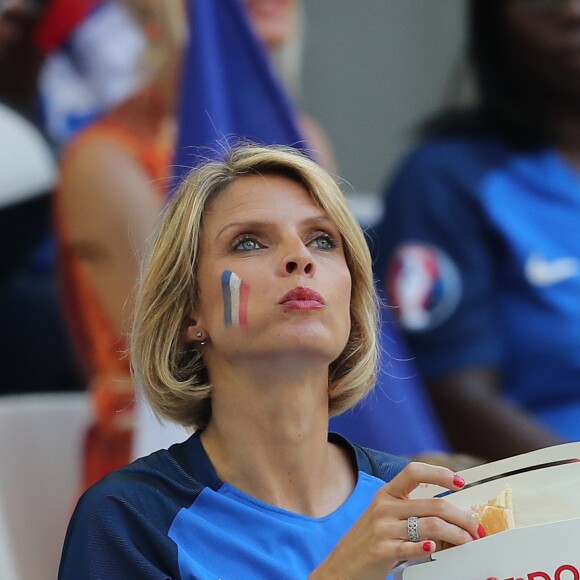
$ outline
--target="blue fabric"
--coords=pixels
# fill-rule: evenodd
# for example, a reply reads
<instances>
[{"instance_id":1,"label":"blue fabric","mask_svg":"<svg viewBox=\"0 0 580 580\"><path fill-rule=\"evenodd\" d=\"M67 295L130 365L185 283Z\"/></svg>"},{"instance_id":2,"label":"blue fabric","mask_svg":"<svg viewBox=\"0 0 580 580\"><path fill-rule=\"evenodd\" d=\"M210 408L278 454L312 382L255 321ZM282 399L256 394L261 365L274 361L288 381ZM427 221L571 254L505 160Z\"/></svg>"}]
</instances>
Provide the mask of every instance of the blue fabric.
<instances>
[{"instance_id":1,"label":"blue fabric","mask_svg":"<svg viewBox=\"0 0 580 580\"><path fill-rule=\"evenodd\" d=\"M215 471L196 433L185 442L155 453L109 475L88 490L81 498L72 517L65 541L59 574L59 580L97 579L118 580L132 578L143 580L265 579L279 578L304 579L328 554L373 498L375 493L386 481L390 481L406 464L404 460L390 455L353 446L338 435L331 434L328 439L350 450L358 469L358 482L349 500L326 518L309 518L267 505L222 482ZM374 476L369 454L377 471Z\"/></svg>"},{"instance_id":2,"label":"blue fabric","mask_svg":"<svg viewBox=\"0 0 580 580\"><path fill-rule=\"evenodd\" d=\"M225 143L232 144L241 139L267 144L283 144L301 147L305 145L296 123L296 113L274 74L263 48L250 27L243 7L239 0L197 0L190 4L190 34L189 45L185 53L179 121L179 134L176 158L176 176L181 177L201 160L221 154Z\"/></svg>"},{"instance_id":3,"label":"blue fabric","mask_svg":"<svg viewBox=\"0 0 580 580\"><path fill-rule=\"evenodd\" d=\"M440 324L408 332L407 337L422 372L428 377L434 377L466 367L484 365L496 366L502 370L504 395L538 418L544 425L570 440L580 440L580 238L577 225L580 214L579 180L577 175L552 149L518 153L491 139L443 139L422 144L406 161L387 194L386 217L376 232L381 241L380 272L382 278L399 247L412 241L430 245L446 252L460 273L462 284L457 308Z\"/></svg>"},{"instance_id":4,"label":"blue fabric","mask_svg":"<svg viewBox=\"0 0 580 580\"><path fill-rule=\"evenodd\" d=\"M312 518L290 512L261 502L226 484L216 492L208 488L204 489L193 505L180 511L168 533L178 546L178 558L182 578L236 580L242 578L271 578L293 580L308 577L309 573L323 561L337 543L348 531L368 506L378 489L384 485L383 481L361 472L356 487L347 501L334 512L323 518Z\"/></svg>"}]
</instances>

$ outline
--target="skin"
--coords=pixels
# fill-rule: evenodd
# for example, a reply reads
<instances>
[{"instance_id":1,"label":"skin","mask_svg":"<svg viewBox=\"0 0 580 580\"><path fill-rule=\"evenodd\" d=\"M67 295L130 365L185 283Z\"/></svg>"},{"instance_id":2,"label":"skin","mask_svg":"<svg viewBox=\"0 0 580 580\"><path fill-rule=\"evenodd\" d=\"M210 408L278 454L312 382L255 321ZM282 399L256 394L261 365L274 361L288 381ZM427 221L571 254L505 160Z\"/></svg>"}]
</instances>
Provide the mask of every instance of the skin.
<instances>
[{"instance_id":1,"label":"skin","mask_svg":"<svg viewBox=\"0 0 580 580\"><path fill-rule=\"evenodd\" d=\"M281 47L291 38L295 24L296 12L298 5L298 0L244 0L250 17L258 35L269 50L275 50Z\"/></svg>"},{"instance_id":2,"label":"skin","mask_svg":"<svg viewBox=\"0 0 580 580\"><path fill-rule=\"evenodd\" d=\"M537 423L530 415L505 401L501 394L502 377L499 370L491 367L477 367L463 370L429 381L431 397L453 449L458 452L489 460L499 459L562 443L560 439Z\"/></svg>"},{"instance_id":3,"label":"skin","mask_svg":"<svg viewBox=\"0 0 580 580\"><path fill-rule=\"evenodd\" d=\"M120 335L129 330L132 307L132 294L139 272L139 262L162 206L162 202L141 166L125 150L118 147L115 141L102 138L93 138L72 153L62 167L59 201L62 218L66 226L69 243L86 268L100 301L116 333Z\"/></svg>"},{"instance_id":4,"label":"skin","mask_svg":"<svg viewBox=\"0 0 580 580\"><path fill-rule=\"evenodd\" d=\"M200 290L199 304L189 315L191 322L184 335L187 341L197 342L203 354L213 386L211 420L200 438L221 479L250 495L278 507L312 517L324 517L343 504L356 486L356 466L345 450L328 442L328 367L345 347L350 329L350 302L351 280L339 232L300 184L279 175L240 177L213 200L205 214L198 274ZM419 515L422 540L446 540L460 545L478 536L476 519L443 500L409 500L409 493L421 483L436 483L455 490L452 470L414 462L378 492L369 508L311 577L317 579L342 577L368 579L383 578L400 560L425 556L424 542L414 543L407 541L406 519L412 515ZM220 285L222 271L234 270L252 289L248 306L249 326L224 328ZM325 298L323 308L295 309L280 303L280 298L298 286L314 289Z\"/></svg>"},{"instance_id":5,"label":"skin","mask_svg":"<svg viewBox=\"0 0 580 580\"><path fill-rule=\"evenodd\" d=\"M506 54L515 78L527 87L526 95L540 115L548 120L556 135L557 146L565 157L576 165L580 165L580 108L578 104L580 97L580 2L576 0L565 1L554 13L543 14L533 10L525 0L511 0L506 3L504 16L506 29Z\"/></svg>"}]
</instances>

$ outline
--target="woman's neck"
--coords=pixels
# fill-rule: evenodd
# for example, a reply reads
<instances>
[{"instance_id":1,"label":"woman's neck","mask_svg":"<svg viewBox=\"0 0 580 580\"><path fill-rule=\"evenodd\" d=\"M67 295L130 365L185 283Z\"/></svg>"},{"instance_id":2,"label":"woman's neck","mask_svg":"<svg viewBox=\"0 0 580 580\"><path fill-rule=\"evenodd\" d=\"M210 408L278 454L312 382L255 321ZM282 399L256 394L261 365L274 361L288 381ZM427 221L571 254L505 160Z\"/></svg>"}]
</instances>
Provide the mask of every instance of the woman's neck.
<instances>
[{"instance_id":1,"label":"woman's neck","mask_svg":"<svg viewBox=\"0 0 580 580\"><path fill-rule=\"evenodd\" d=\"M260 377L250 383L246 377L239 377L226 386L216 385L212 399L213 416L202 436L202 441L211 460L222 479L250 495L267 503L292 511L319 518L333 511L346 500L356 482L356 472L347 451L328 443L328 406L327 379L325 374L320 377L312 377L291 383L266 384Z\"/></svg>"}]
</instances>

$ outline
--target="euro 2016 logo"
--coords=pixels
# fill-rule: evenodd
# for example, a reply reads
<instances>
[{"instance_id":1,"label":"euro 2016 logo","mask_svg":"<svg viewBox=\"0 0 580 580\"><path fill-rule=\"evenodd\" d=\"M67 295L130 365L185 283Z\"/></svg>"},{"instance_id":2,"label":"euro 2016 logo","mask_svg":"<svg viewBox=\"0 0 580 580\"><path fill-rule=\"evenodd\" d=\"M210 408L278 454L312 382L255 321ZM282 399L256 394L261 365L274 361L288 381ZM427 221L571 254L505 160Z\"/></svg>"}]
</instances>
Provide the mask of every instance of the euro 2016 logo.
<instances>
[{"instance_id":1,"label":"euro 2016 logo","mask_svg":"<svg viewBox=\"0 0 580 580\"><path fill-rule=\"evenodd\" d=\"M523 576L511 577L503 580L580 580L580 572L578 568L572 565L566 564L557 568L553 574L549 574L548 572L541 571L531 572Z\"/></svg>"}]
</instances>

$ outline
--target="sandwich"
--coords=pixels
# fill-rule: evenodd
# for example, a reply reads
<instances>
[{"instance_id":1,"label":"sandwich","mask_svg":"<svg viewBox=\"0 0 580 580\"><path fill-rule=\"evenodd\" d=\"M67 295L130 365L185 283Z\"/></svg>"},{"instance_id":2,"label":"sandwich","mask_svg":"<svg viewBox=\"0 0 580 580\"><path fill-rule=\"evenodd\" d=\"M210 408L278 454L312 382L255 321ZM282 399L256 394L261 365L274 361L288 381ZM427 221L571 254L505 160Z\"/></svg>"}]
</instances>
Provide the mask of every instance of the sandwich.
<instances>
[{"instance_id":1,"label":"sandwich","mask_svg":"<svg viewBox=\"0 0 580 580\"><path fill-rule=\"evenodd\" d=\"M515 524L512 497L512 488L507 484L502 491L494 498L490 499L486 504L475 506L472 511L477 516L487 535L493 534L510 529L515 528ZM446 549L454 546L446 542L441 542L441 549Z\"/></svg>"},{"instance_id":2,"label":"sandwich","mask_svg":"<svg viewBox=\"0 0 580 580\"><path fill-rule=\"evenodd\" d=\"M486 504L474 507L474 512L488 535L515 528L512 495L512 488L507 484L502 491L494 498L488 501Z\"/></svg>"}]
</instances>

